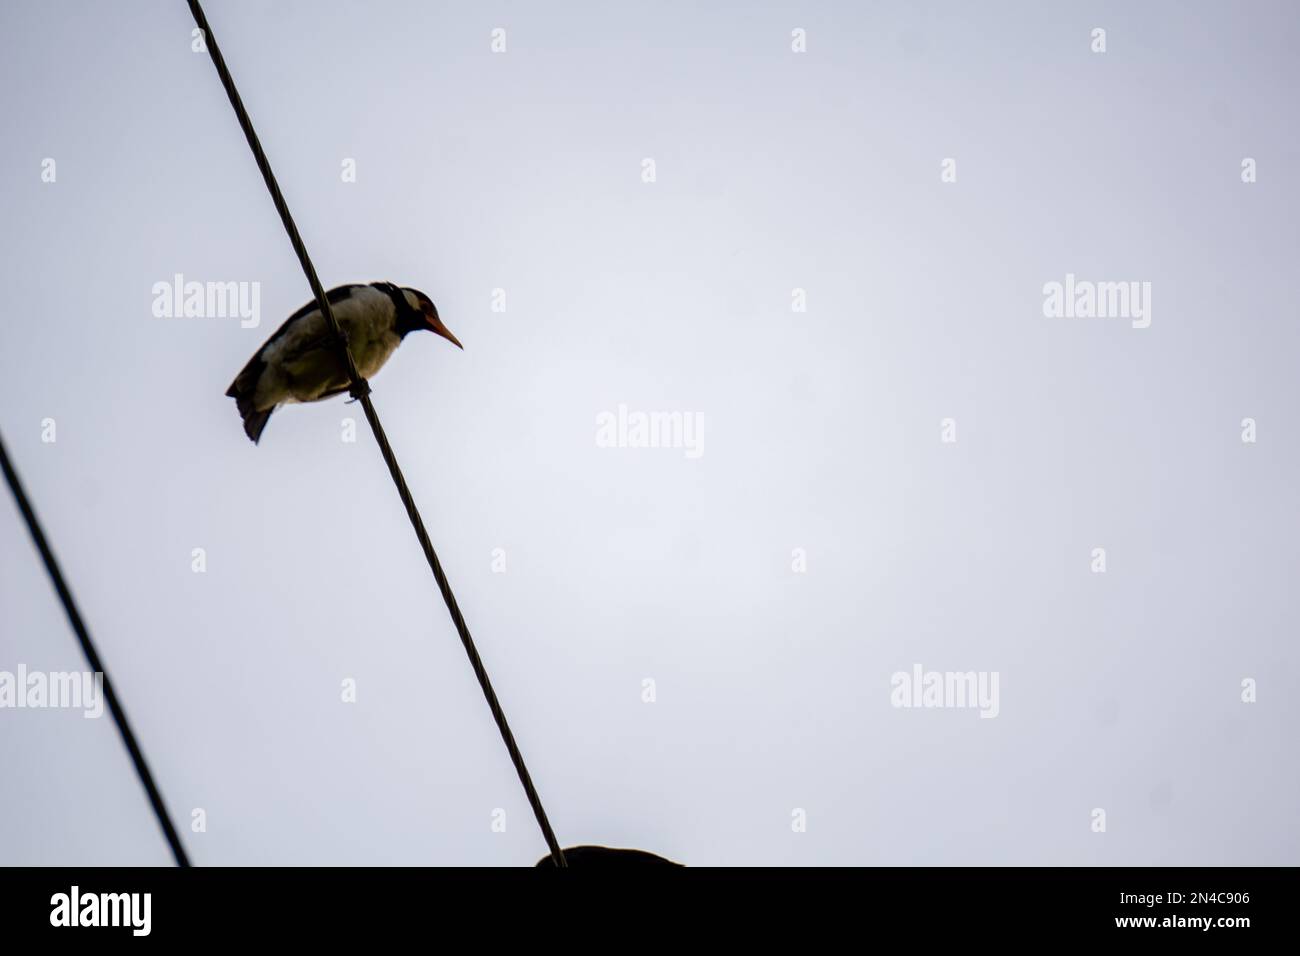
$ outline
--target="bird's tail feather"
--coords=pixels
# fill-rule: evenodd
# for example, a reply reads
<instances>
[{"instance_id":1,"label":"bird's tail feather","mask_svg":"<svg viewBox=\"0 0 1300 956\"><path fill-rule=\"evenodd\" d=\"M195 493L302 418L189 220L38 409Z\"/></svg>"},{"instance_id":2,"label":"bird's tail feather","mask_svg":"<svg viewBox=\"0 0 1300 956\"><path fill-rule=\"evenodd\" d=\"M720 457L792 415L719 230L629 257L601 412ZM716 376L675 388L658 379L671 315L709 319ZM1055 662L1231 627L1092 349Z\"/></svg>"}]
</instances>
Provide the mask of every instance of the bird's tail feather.
<instances>
[{"instance_id":1,"label":"bird's tail feather","mask_svg":"<svg viewBox=\"0 0 1300 956\"><path fill-rule=\"evenodd\" d=\"M259 411L254 408L250 398L242 395L235 395L238 411L242 418L245 432L252 441L257 444L269 418L274 410L274 406L264 411Z\"/></svg>"}]
</instances>

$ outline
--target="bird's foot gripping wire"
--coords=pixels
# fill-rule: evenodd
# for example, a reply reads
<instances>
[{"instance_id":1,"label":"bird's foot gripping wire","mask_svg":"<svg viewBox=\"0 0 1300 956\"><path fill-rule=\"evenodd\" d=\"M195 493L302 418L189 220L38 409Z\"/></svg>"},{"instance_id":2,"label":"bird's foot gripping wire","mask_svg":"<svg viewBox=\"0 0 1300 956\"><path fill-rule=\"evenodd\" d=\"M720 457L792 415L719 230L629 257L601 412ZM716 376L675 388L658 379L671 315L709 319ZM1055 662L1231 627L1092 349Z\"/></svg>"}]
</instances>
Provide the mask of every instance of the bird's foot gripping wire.
<instances>
[{"instance_id":1,"label":"bird's foot gripping wire","mask_svg":"<svg viewBox=\"0 0 1300 956\"><path fill-rule=\"evenodd\" d=\"M349 372L356 375L355 381L350 382L348 392L352 402L358 401L371 393L371 388L367 379L357 373L349 356L347 360ZM340 353L346 356L349 345L347 332L340 328L337 335L332 337Z\"/></svg>"}]
</instances>

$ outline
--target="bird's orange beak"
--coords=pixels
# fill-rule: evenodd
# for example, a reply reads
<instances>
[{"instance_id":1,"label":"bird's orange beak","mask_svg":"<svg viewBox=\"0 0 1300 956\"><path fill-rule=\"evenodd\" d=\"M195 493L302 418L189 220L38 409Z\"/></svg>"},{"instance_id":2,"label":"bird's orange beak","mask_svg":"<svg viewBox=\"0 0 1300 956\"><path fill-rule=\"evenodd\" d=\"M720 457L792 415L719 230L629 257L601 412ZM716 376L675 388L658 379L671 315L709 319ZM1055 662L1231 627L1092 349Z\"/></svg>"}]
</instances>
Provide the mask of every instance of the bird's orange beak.
<instances>
[{"instance_id":1,"label":"bird's orange beak","mask_svg":"<svg viewBox=\"0 0 1300 956\"><path fill-rule=\"evenodd\" d=\"M463 350L463 346L451 331L442 322L435 308L434 310L425 312L426 318L432 330L452 343Z\"/></svg>"}]
</instances>

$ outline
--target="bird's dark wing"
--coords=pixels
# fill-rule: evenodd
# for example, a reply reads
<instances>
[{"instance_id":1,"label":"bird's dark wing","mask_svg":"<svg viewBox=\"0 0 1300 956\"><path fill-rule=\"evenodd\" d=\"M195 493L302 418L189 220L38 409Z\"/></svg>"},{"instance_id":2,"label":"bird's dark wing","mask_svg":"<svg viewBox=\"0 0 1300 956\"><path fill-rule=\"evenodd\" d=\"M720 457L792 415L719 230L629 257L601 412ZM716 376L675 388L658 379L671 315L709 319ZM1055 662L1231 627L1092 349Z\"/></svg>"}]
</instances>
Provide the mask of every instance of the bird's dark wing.
<instances>
[{"instance_id":1,"label":"bird's dark wing","mask_svg":"<svg viewBox=\"0 0 1300 956\"><path fill-rule=\"evenodd\" d=\"M326 296L327 302L331 305L335 305L349 298L358 290L370 287L362 284L349 284L336 287L327 291ZM317 308L318 302L313 298L287 319L267 343L273 341L282 334L288 325Z\"/></svg>"},{"instance_id":2,"label":"bird's dark wing","mask_svg":"<svg viewBox=\"0 0 1300 956\"><path fill-rule=\"evenodd\" d=\"M292 314L263 344L237 376L226 392L227 397L237 397L254 389L264 367L263 356L268 347L283 337L294 323L319 307L314 298ZM351 297L355 291L369 287L361 284L349 284L336 287L327 291L326 298L330 305L336 305ZM300 347L295 349L294 354L301 354L326 343L328 336L320 336L303 342Z\"/></svg>"}]
</instances>

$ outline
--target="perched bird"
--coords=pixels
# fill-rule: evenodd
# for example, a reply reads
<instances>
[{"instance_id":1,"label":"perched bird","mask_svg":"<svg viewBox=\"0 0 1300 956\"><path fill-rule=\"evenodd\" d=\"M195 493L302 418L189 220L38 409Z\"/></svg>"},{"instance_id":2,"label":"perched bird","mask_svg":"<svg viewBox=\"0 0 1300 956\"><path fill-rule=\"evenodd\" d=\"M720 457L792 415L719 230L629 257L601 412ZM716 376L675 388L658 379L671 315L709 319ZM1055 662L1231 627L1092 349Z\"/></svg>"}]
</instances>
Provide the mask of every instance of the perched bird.
<instances>
[{"instance_id":1,"label":"perched bird","mask_svg":"<svg viewBox=\"0 0 1300 956\"><path fill-rule=\"evenodd\" d=\"M248 362L225 393L235 399L248 437L256 444L272 412L282 404L318 401L348 391L350 385L345 364L317 302L311 301L289 317ZM356 284L337 287L327 292L327 299L347 339L357 370L366 379L378 372L409 331L432 330L460 348L461 344L442 322L433 303L423 292L384 281L364 285Z\"/></svg>"}]
</instances>

